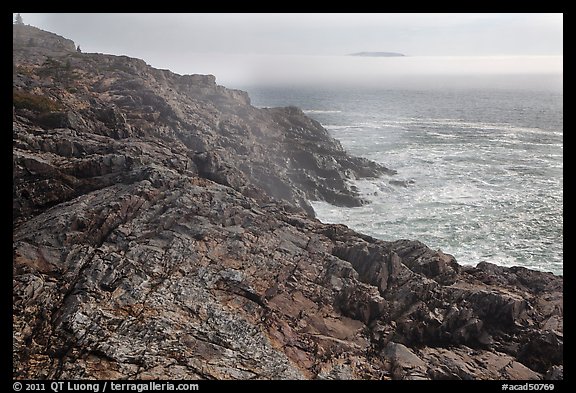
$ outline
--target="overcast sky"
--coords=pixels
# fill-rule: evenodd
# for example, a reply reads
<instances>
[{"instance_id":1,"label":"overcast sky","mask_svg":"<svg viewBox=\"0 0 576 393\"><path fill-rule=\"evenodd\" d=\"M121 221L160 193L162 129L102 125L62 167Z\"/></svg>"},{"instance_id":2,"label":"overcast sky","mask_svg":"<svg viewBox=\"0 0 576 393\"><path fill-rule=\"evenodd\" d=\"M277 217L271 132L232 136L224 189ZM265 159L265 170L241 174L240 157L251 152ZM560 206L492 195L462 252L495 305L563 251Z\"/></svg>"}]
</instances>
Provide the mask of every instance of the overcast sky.
<instances>
[{"instance_id":1,"label":"overcast sky","mask_svg":"<svg viewBox=\"0 0 576 393\"><path fill-rule=\"evenodd\" d=\"M347 14L343 13L281 14L87 14L22 14L25 23L54 32L72 39L90 51L109 52L151 51L171 53L175 50L194 52L261 54L312 54L335 55L361 51L394 51L412 55L561 55L563 51L563 14L416 14Z\"/></svg>"},{"instance_id":2,"label":"overcast sky","mask_svg":"<svg viewBox=\"0 0 576 393\"><path fill-rule=\"evenodd\" d=\"M21 13L24 23L70 38L86 52L98 52L139 57L156 67L167 68L180 73L198 72L213 73L232 72L233 64L225 65L226 56L267 55L342 55L363 51L384 51L399 52L411 56L476 56L563 55L563 14L518 13L490 14L384 14L339 13L283 14L111 14L41 14ZM195 57L197 69L186 69ZM217 60L216 64L208 65L208 59ZM202 62L213 71L203 69Z\"/></svg>"}]
</instances>

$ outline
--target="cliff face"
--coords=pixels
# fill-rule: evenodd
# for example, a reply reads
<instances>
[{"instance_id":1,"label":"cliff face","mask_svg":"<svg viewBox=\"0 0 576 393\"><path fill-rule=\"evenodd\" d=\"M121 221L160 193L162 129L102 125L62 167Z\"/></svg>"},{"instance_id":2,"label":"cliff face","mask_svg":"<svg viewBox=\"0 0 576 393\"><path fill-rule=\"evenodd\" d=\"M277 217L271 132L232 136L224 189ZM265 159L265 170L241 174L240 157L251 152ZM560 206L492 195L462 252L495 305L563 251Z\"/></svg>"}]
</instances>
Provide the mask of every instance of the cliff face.
<instances>
[{"instance_id":1,"label":"cliff face","mask_svg":"<svg viewBox=\"0 0 576 393\"><path fill-rule=\"evenodd\" d=\"M454 258L414 241L385 242L353 232L344 226L323 224L314 219L308 200L319 199L349 207L363 203L346 181L352 177L375 176L394 172L361 158L350 157L326 131L296 108L257 109L251 106L246 93L217 86L214 76L182 75L151 68L141 60L120 56L76 53L72 42L28 26L14 26L13 207L14 378L105 378L220 379L379 378L531 379L563 377L562 277L520 268L502 268L485 262L473 268L459 266Z\"/></svg>"},{"instance_id":2,"label":"cliff face","mask_svg":"<svg viewBox=\"0 0 576 393\"><path fill-rule=\"evenodd\" d=\"M355 206L363 203L345 181L351 176L375 176L392 171L366 160L348 156L337 141L333 140L323 128L296 108L257 109L249 105L247 93L218 86L211 75L177 75L166 70L152 69L141 60L120 56L76 53L73 42L26 26L14 26L14 96L19 118L14 154L17 168L26 170L16 175L15 214L18 219L39 213L43 208L118 182L133 181L143 170L154 171L158 165L189 176L200 176L231 187L246 195L259 199L270 197L301 207L313 215L308 199L321 199L338 205ZM29 125L43 128L41 133L25 132L26 137L20 138L20 133ZM39 165L44 169L32 173L29 167ZM34 159L25 155L32 150L36 152ZM37 186L30 189L31 181Z\"/></svg>"}]
</instances>

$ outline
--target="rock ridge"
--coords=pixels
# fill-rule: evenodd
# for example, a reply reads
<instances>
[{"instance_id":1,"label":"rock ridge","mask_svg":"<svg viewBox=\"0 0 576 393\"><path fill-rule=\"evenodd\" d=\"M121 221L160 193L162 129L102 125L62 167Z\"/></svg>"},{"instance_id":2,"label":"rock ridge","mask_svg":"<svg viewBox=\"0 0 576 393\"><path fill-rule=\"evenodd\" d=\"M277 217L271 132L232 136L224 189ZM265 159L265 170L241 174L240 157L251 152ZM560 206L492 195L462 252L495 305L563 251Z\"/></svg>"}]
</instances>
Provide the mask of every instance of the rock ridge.
<instances>
[{"instance_id":1,"label":"rock ridge","mask_svg":"<svg viewBox=\"0 0 576 393\"><path fill-rule=\"evenodd\" d=\"M395 172L365 159L349 156L321 125L295 107L262 109L252 107L247 93L218 86L213 75L179 75L150 67L143 60L120 56L76 52L74 42L30 26L13 26L13 378L20 379L488 379L534 380L563 378L563 277L518 267L506 268L483 262L474 267L459 265L454 257L412 240L384 241L360 234L343 225L325 224L315 219L308 200L324 200L337 205L354 206L364 203L348 181L354 178L390 175Z\"/></svg>"}]
</instances>

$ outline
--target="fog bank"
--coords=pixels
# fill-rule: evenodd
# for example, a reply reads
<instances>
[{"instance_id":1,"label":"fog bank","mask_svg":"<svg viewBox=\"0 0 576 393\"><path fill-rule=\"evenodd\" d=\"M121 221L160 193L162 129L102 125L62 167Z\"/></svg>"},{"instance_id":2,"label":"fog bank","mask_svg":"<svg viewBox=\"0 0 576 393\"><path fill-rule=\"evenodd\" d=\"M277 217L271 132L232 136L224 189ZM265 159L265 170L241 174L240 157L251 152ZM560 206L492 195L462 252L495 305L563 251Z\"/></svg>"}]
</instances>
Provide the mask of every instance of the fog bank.
<instances>
[{"instance_id":1,"label":"fog bank","mask_svg":"<svg viewBox=\"0 0 576 393\"><path fill-rule=\"evenodd\" d=\"M563 56L414 56L386 58L380 58L345 56L233 55L225 54L184 54L176 63L164 64L161 58L147 59L152 65L162 68L168 68L182 74L192 73L211 74L215 75L218 83L228 87L253 86L291 86L330 85L388 88L427 88L436 87L459 88L508 88L557 90L562 89L563 69Z\"/></svg>"}]
</instances>

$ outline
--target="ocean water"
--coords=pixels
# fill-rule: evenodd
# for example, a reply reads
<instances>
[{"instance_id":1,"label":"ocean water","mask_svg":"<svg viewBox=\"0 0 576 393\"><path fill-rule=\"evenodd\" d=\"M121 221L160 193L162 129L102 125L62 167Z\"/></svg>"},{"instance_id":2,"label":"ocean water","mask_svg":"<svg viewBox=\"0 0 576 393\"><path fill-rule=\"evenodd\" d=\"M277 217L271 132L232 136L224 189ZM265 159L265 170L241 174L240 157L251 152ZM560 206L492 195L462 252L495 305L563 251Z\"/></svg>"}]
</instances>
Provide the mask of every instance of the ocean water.
<instances>
[{"instance_id":1,"label":"ocean water","mask_svg":"<svg viewBox=\"0 0 576 393\"><path fill-rule=\"evenodd\" d=\"M522 266L563 275L563 93L561 88L535 83L513 88L492 86L467 88L459 84L449 87L428 83L425 88L409 87L364 86L356 88L345 86L320 87L258 86L245 87L255 106L264 107L296 105L322 124L352 154L368 158L398 171L398 175L372 179L354 180L355 185L369 204L355 208L336 207L324 202L314 202L313 206L319 219L324 222L345 224L358 231L385 240L410 239L420 240L432 248L454 255L460 264L474 265L482 261L508 266ZM389 180L400 180L405 184L392 184Z\"/></svg>"}]
</instances>

